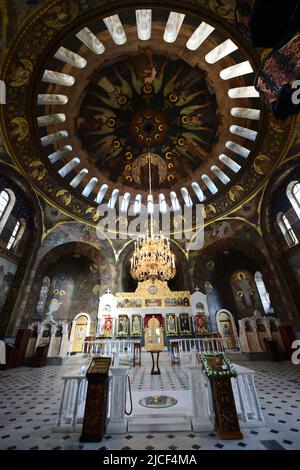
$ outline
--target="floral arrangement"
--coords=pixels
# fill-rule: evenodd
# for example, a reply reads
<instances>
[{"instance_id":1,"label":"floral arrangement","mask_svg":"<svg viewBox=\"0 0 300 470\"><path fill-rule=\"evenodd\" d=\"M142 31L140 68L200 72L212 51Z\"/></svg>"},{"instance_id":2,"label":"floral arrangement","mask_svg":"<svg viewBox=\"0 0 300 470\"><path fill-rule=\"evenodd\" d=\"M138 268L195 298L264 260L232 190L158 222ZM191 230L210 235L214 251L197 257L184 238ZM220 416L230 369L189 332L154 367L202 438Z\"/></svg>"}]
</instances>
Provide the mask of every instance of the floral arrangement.
<instances>
[{"instance_id":1,"label":"floral arrangement","mask_svg":"<svg viewBox=\"0 0 300 470\"><path fill-rule=\"evenodd\" d=\"M128 335L127 331L120 331L117 333L117 337L127 337Z\"/></svg>"},{"instance_id":2,"label":"floral arrangement","mask_svg":"<svg viewBox=\"0 0 300 470\"><path fill-rule=\"evenodd\" d=\"M200 361L204 371L208 378L214 379L224 377L237 377L237 373L232 363L226 355L222 352L211 352L207 353L199 353ZM215 358L216 362L220 362L220 370L213 368L211 363L210 358Z\"/></svg>"}]
</instances>

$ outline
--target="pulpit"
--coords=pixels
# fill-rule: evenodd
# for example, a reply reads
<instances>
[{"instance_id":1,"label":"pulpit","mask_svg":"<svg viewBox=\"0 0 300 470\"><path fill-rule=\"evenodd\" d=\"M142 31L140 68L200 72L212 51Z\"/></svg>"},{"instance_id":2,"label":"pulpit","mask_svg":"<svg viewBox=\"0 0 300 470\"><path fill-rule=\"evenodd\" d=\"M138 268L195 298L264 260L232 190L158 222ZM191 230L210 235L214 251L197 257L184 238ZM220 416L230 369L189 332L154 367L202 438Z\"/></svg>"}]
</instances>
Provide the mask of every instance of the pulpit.
<instances>
[{"instance_id":1,"label":"pulpit","mask_svg":"<svg viewBox=\"0 0 300 470\"><path fill-rule=\"evenodd\" d=\"M224 353L201 353L200 356L201 363L205 373L210 380L215 416L215 428L221 439L242 439L243 436L240 430L239 423L231 381L231 377L235 377L238 376L230 361L225 355Z\"/></svg>"},{"instance_id":2,"label":"pulpit","mask_svg":"<svg viewBox=\"0 0 300 470\"><path fill-rule=\"evenodd\" d=\"M109 378L108 373L111 362L111 358L105 358L94 358L89 367L86 375L88 382L88 388L87 392L83 424L82 433L80 437L80 442L100 442L105 434L106 427L108 400L109 386Z\"/></svg>"}]
</instances>

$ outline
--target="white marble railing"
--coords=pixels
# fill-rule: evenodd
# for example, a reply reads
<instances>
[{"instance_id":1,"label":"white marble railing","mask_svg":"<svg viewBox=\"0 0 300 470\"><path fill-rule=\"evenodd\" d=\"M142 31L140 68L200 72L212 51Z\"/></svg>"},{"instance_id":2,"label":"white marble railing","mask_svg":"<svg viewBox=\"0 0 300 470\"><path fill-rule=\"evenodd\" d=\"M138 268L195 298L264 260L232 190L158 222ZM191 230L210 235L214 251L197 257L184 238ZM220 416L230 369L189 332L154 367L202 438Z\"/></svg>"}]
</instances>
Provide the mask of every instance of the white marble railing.
<instances>
[{"instance_id":1,"label":"white marble railing","mask_svg":"<svg viewBox=\"0 0 300 470\"><path fill-rule=\"evenodd\" d=\"M254 380L255 371L235 364L233 364L238 374L237 378L232 378L231 382L239 421L241 428L252 427L260 427L265 425L265 421L263 416L258 397ZM192 400L193 418L192 422L194 431L209 431L210 424L214 424L214 413L211 388L209 379L204 375L201 365L194 365L189 367L190 379L190 384Z\"/></svg>"},{"instance_id":2,"label":"white marble railing","mask_svg":"<svg viewBox=\"0 0 300 470\"><path fill-rule=\"evenodd\" d=\"M86 368L84 366L79 374L68 375L63 378L64 383L57 425L54 431L63 432L80 432L82 427L87 389ZM231 380L236 407L241 428L250 427L254 428L266 425L265 424L258 397L254 380L255 371L235 364L233 364L238 373L238 377ZM190 391L185 392L191 394L190 409L185 412L192 415L192 427L195 432L214 430L214 413L210 383L199 364L195 364L188 367L190 379ZM117 366L110 368L109 375L110 376L107 431L111 433L125 433L127 429L127 418L125 413L127 389L127 376L130 368Z\"/></svg>"},{"instance_id":3,"label":"white marble railing","mask_svg":"<svg viewBox=\"0 0 300 470\"><path fill-rule=\"evenodd\" d=\"M88 384L86 377L86 373L87 367L83 366L79 374L72 374L62 377L64 383L63 388L57 424L53 431L60 432L81 432L83 422ZM126 388L126 382L128 371L128 367L111 367L109 373L109 387L107 415L108 421L108 431L120 433L126 432L127 426L127 421L125 416ZM113 407L110 406L114 403Z\"/></svg>"},{"instance_id":4,"label":"white marble railing","mask_svg":"<svg viewBox=\"0 0 300 470\"><path fill-rule=\"evenodd\" d=\"M134 343L140 343L140 340L123 340L99 340L85 341L85 345L86 345L85 349L89 354L93 354L97 355L106 356L120 355L133 356Z\"/></svg>"},{"instance_id":5,"label":"white marble railing","mask_svg":"<svg viewBox=\"0 0 300 470\"><path fill-rule=\"evenodd\" d=\"M265 421L262 412L254 380L255 372L252 370L234 363L234 366L238 374L237 378L232 378L231 382L235 400L236 407L241 426L244 427L249 427L254 425L252 423L264 425Z\"/></svg>"},{"instance_id":6,"label":"white marble railing","mask_svg":"<svg viewBox=\"0 0 300 470\"><path fill-rule=\"evenodd\" d=\"M178 339L170 340L170 344L171 343L177 342L179 347L179 353L189 353L194 351L201 352L207 352L224 351L224 343L222 338L189 338L187 339Z\"/></svg>"}]
</instances>

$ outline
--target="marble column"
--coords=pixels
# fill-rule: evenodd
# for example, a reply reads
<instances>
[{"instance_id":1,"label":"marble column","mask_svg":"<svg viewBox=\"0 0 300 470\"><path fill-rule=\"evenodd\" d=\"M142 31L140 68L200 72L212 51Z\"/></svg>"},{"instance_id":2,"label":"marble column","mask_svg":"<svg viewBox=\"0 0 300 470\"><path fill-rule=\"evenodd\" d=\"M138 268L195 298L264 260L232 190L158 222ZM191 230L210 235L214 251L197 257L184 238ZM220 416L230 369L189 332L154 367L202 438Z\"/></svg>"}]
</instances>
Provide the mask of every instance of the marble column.
<instances>
[{"instance_id":1,"label":"marble column","mask_svg":"<svg viewBox=\"0 0 300 470\"><path fill-rule=\"evenodd\" d=\"M212 431L214 428L214 423L213 423L210 409L209 396L209 391L210 393L205 375L203 374L202 367L194 365L188 367L189 371L190 386L192 398L192 406L193 412L192 425L194 432Z\"/></svg>"},{"instance_id":2,"label":"marble column","mask_svg":"<svg viewBox=\"0 0 300 470\"><path fill-rule=\"evenodd\" d=\"M112 433L127 433L127 421L125 415L126 393L127 393L126 386L128 372L130 368L126 367L119 366L117 367L111 367L112 381L111 391L110 412L110 416L109 421L107 427L107 432Z\"/></svg>"}]
</instances>

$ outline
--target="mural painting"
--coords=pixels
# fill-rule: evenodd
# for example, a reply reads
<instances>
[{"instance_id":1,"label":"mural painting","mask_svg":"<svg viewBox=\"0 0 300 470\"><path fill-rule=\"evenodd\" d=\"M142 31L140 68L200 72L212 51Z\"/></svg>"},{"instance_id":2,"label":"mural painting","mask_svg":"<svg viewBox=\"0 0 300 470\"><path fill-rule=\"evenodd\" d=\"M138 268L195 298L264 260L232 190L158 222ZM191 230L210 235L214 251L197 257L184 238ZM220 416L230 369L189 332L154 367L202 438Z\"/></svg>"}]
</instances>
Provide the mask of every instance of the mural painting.
<instances>
[{"instance_id":1,"label":"mural painting","mask_svg":"<svg viewBox=\"0 0 300 470\"><path fill-rule=\"evenodd\" d=\"M0 294L0 313L1 313L11 286L17 269L17 265L1 257L0 258L0 287L1 285Z\"/></svg>"}]
</instances>

